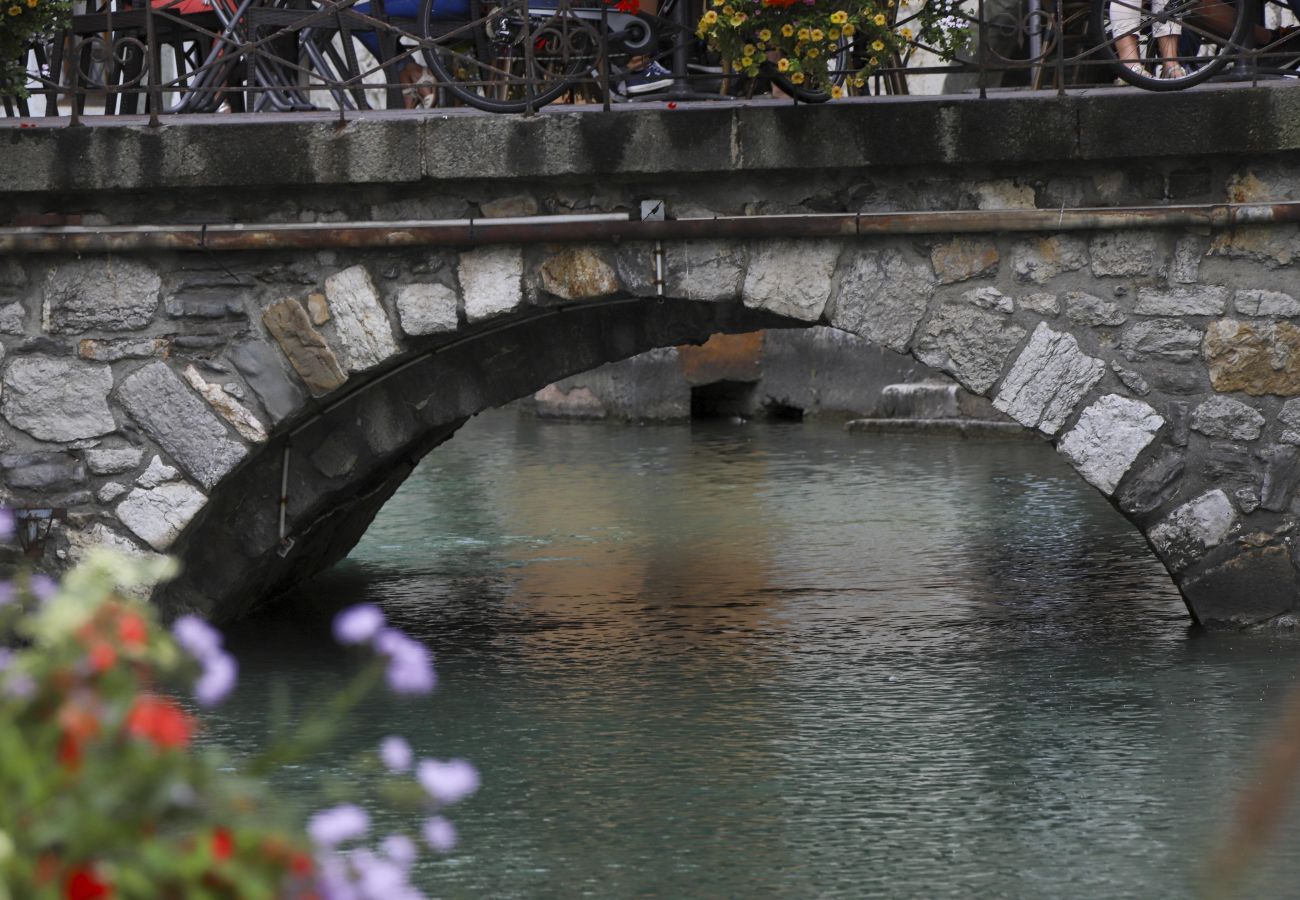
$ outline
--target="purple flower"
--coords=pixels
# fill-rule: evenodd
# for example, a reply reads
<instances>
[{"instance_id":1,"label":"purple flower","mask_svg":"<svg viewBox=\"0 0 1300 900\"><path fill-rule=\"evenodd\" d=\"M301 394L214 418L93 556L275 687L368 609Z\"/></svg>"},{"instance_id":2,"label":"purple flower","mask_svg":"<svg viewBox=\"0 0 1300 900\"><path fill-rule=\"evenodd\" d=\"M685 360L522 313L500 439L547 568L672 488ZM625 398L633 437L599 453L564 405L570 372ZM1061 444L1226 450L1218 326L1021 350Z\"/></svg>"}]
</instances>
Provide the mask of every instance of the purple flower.
<instances>
[{"instance_id":1,"label":"purple flower","mask_svg":"<svg viewBox=\"0 0 1300 900\"><path fill-rule=\"evenodd\" d=\"M415 844L408 836L401 834L392 834L385 838L381 845L383 852L390 860L404 869L408 869L416 859L418 852Z\"/></svg>"},{"instance_id":2,"label":"purple flower","mask_svg":"<svg viewBox=\"0 0 1300 900\"><path fill-rule=\"evenodd\" d=\"M12 662L14 656L14 652L8 648L0 647L0 672L2 672L9 667Z\"/></svg>"},{"instance_id":3,"label":"purple flower","mask_svg":"<svg viewBox=\"0 0 1300 900\"><path fill-rule=\"evenodd\" d=\"M45 603L58 593L58 584L48 575L39 574L31 577L29 585L31 592L39 602Z\"/></svg>"},{"instance_id":4,"label":"purple flower","mask_svg":"<svg viewBox=\"0 0 1300 900\"><path fill-rule=\"evenodd\" d=\"M359 896L351 881L347 865L341 857L330 852L317 854L316 887L326 900L358 900Z\"/></svg>"},{"instance_id":5,"label":"purple flower","mask_svg":"<svg viewBox=\"0 0 1300 900\"><path fill-rule=\"evenodd\" d=\"M16 528L16 523L14 513L10 510L6 508L0 508L0 541L9 541L14 535Z\"/></svg>"},{"instance_id":6,"label":"purple flower","mask_svg":"<svg viewBox=\"0 0 1300 900\"><path fill-rule=\"evenodd\" d=\"M16 596L16 590L14 586L11 582L4 581L0 583L0 608L12 602Z\"/></svg>"},{"instance_id":7,"label":"purple flower","mask_svg":"<svg viewBox=\"0 0 1300 900\"><path fill-rule=\"evenodd\" d=\"M375 637L375 648L389 659L385 674L390 689L397 694L426 694L432 691L436 683L436 677L432 665L432 659L427 648L395 629L383 629Z\"/></svg>"},{"instance_id":8,"label":"purple flower","mask_svg":"<svg viewBox=\"0 0 1300 900\"><path fill-rule=\"evenodd\" d=\"M180 645L192 656L203 663L221 653L222 637L219 631L197 616L188 614L178 618L172 625L172 633Z\"/></svg>"},{"instance_id":9,"label":"purple flower","mask_svg":"<svg viewBox=\"0 0 1300 900\"><path fill-rule=\"evenodd\" d=\"M369 826L369 817L360 807L350 804L345 804L316 813L309 821L307 829L310 837L317 846L331 848L343 842L360 837L365 834Z\"/></svg>"},{"instance_id":10,"label":"purple flower","mask_svg":"<svg viewBox=\"0 0 1300 900\"><path fill-rule=\"evenodd\" d=\"M7 677L5 685L5 690L8 695L17 699L28 699L36 693L36 682L29 674L21 672L10 672Z\"/></svg>"},{"instance_id":11,"label":"purple flower","mask_svg":"<svg viewBox=\"0 0 1300 900\"><path fill-rule=\"evenodd\" d=\"M358 886L363 897L375 900L386 900L398 897L410 888L406 880L406 869L385 857L364 849L355 851L350 856L350 861L358 878Z\"/></svg>"},{"instance_id":12,"label":"purple flower","mask_svg":"<svg viewBox=\"0 0 1300 900\"><path fill-rule=\"evenodd\" d=\"M375 604L361 604L349 608L339 613L333 623L334 638L341 644L360 644L372 640L384 624L384 615Z\"/></svg>"},{"instance_id":13,"label":"purple flower","mask_svg":"<svg viewBox=\"0 0 1300 900\"><path fill-rule=\"evenodd\" d=\"M383 762L390 771L397 772L404 772L410 769L413 759L412 751L408 742L400 736L389 736L382 741L380 747L380 755Z\"/></svg>"},{"instance_id":14,"label":"purple flower","mask_svg":"<svg viewBox=\"0 0 1300 900\"><path fill-rule=\"evenodd\" d=\"M441 853L449 853L457 844L457 835L454 825L444 817L436 816L429 819L424 823L423 832L426 843L435 851Z\"/></svg>"},{"instance_id":15,"label":"purple flower","mask_svg":"<svg viewBox=\"0 0 1300 900\"><path fill-rule=\"evenodd\" d=\"M426 758L420 762L417 771L417 778L429 796L442 805L453 804L475 792L479 786L480 781L478 772L472 764L462 759L455 759L444 762Z\"/></svg>"},{"instance_id":16,"label":"purple flower","mask_svg":"<svg viewBox=\"0 0 1300 900\"><path fill-rule=\"evenodd\" d=\"M205 660L203 673L197 680L194 687L196 699L202 706L209 707L217 705L226 698L234 686L237 675L237 664L233 657L218 650L217 653Z\"/></svg>"}]
</instances>

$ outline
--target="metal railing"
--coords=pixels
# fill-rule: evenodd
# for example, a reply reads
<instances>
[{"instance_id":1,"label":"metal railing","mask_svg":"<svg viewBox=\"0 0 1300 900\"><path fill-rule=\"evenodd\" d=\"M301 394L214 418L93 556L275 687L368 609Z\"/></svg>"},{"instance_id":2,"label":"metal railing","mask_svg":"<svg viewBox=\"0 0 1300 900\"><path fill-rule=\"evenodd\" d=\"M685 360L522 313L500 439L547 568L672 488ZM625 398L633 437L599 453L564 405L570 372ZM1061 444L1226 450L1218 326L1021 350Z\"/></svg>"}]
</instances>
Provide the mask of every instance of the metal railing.
<instances>
[{"instance_id":1,"label":"metal railing","mask_svg":"<svg viewBox=\"0 0 1300 900\"><path fill-rule=\"evenodd\" d=\"M869 48L842 38L823 82L796 85L765 61L757 78L733 73L697 38L691 0L666 0L657 15L627 12L595 0L588 6L568 0L471 1L466 15L438 18L425 6L414 18L391 15L381 0L173 0L110 0L105 5L75 10L66 29L27 50L28 99L4 98L2 107L9 117L61 117L74 126L88 116L148 115L151 124L170 114L329 110L341 119L365 109L479 109L531 114L551 102L601 108L641 100L675 103L773 94L790 102L818 102L840 95L906 94L926 79L926 92L979 91L1009 86L1064 91L1072 87L1110 84L1118 75L1141 87L1172 90L1204 80L1212 69L1238 80L1300 76L1300 33L1255 28L1256 9L1215 0L1167 0L1155 11L1150 0L980 0L966 17L974 48L953 63L938 62L933 48L914 37L864 75ZM653 57L671 72L653 93L637 94L632 68ZM1126 53L1117 23L1122 15L1132 20L1132 68L1122 70L1116 61ZM898 29L919 15L919 7L894 7ZM1153 35L1177 25L1177 46ZM1162 78L1177 63L1184 77Z\"/></svg>"}]
</instances>

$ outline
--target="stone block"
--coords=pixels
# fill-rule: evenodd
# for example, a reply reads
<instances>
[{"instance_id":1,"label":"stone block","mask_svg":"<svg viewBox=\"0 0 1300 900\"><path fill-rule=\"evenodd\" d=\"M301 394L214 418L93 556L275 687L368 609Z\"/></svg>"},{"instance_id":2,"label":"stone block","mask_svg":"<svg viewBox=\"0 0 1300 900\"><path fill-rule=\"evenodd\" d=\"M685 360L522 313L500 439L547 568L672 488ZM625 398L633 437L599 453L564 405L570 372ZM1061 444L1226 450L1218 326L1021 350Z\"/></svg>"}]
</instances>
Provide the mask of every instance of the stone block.
<instances>
[{"instance_id":1,"label":"stone block","mask_svg":"<svg viewBox=\"0 0 1300 900\"><path fill-rule=\"evenodd\" d=\"M353 266L326 278L325 291L333 318L336 333L342 343L349 371L354 372L366 371L399 352L387 313L380 302L379 297L368 271L363 266Z\"/></svg>"},{"instance_id":2,"label":"stone block","mask_svg":"<svg viewBox=\"0 0 1300 900\"><path fill-rule=\"evenodd\" d=\"M483 201L478 205L484 218L508 218L533 216L538 215L540 208L537 199L531 195L520 194Z\"/></svg>"},{"instance_id":3,"label":"stone block","mask_svg":"<svg viewBox=\"0 0 1300 900\"><path fill-rule=\"evenodd\" d=\"M1192 287L1180 287L1164 290L1148 287L1140 287L1135 311L1138 315L1155 316L1222 315L1226 308L1229 289L1225 287L1204 285Z\"/></svg>"},{"instance_id":4,"label":"stone block","mask_svg":"<svg viewBox=\"0 0 1300 900\"><path fill-rule=\"evenodd\" d=\"M1277 268L1289 265L1295 260L1300 244L1297 240L1296 228L1273 225L1240 226L1219 233L1213 238L1208 251L1208 255L1219 255L1234 259L1249 259L1261 262L1270 268Z\"/></svg>"},{"instance_id":5,"label":"stone block","mask_svg":"<svg viewBox=\"0 0 1300 900\"><path fill-rule=\"evenodd\" d=\"M130 490L130 486L117 482L107 482L98 489L95 494L96 500L102 504L108 504L118 499Z\"/></svg>"},{"instance_id":6,"label":"stone block","mask_svg":"<svg viewBox=\"0 0 1300 900\"><path fill-rule=\"evenodd\" d=\"M1267 290L1243 289L1236 292L1234 300L1234 308L1238 314L1250 316L1291 317L1300 316L1300 301L1288 294L1282 292Z\"/></svg>"},{"instance_id":7,"label":"stone block","mask_svg":"<svg viewBox=\"0 0 1300 900\"><path fill-rule=\"evenodd\" d=\"M471 323L481 321L516 310L523 302L522 278L523 274L523 257L519 247L485 247L461 253L458 268L458 277L462 293L467 320Z\"/></svg>"},{"instance_id":8,"label":"stone block","mask_svg":"<svg viewBox=\"0 0 1300 900\"><path fill-rule=\"evenodd\" d=\"M1171 447L1165 447L1153 461L1134 476L1117 498L1121 508L1131 515L1145 515L1153 512L1172 499L1179 489L1186 466L1184 455Z\"/></svg>"},{"instance_id":9,"label":"stone block","mask_svg":"<svg viewBox=\"0 0 1300 900\"><path fill-rule=\"evenodd\" d=\"M85 466L81 461L66 453L37 452L33 453L13 453L0 455L0 468L3 472L3 484L12 489L51 491L70 491L85 481L86 475Z\"/></svg>"},{"instance_id":10,"label":"stone block","mask_svg":"<svg viewBox=\"0 0 1300 900\"><path fill-rule=\"evenodd\" d=\"M1047 237L1034 238L1018 243L1013 251L1012 265L1017 281L1044 284L1060 274L1081 269L1088 263L1087 246L1083 239L1070 235L1055 235Z\"/></svg>"},{"instance_id":11,"label":"stone block","mask_svg":"<svg viewBox=\"0 0 1300 900\"><path fill-rule=\"evenodd\" d=\"M157 309L161 280L153 269L136 262L110 256L63 263L52 270L46 279L43 312L43 329L51 333L137 330L149 324Z\"/></svg>"},{"instance_id":12,"label":"stone block","mask_svg":"<svg viewBox=\"0 0 1300 900\"><path fill-rule=\"evenodd\" d=\"M301 304L291 298L286 298L264 309L263 321L272 336L280 346L289 362L312 394L319 396L326 394L340 386L348 379L337 358L320 333L315 330Z\"/></svg>"},{"instance_id":13,"label":"stone block","mask_svg":"<svg viewBox=\"0 0 1300 900\"><path fill-rule=\"evenodd\" d=\"M162 552L168 549L188 524L206 503L207 499L203 493L186 482L168 482L151 489L135 488L117 506L115 512L120 522L157 551Z\"/></svg>"},{"instance_id":14,"label":"stone block","mask_svg":"<svg viewBox=\"0 0 1300 900\"><path fill-rule=\"evenodd\" d=\"M1221 489L1214 489L1181 506L1149 531L1148 536L1152 544L1171 571L1178 573L1203 556L1211 548L1219 545L1228 535L1235 521L1236 513L1227 495Z\"/></svg>"},{"instance_id":15,"label":"stone block","mask_svg":"<svg viewBox=\"0 0 1300 900\"><path fill-rule=\"evenodd\" d=\"M1139 373L1133 370L1122 367L1117 363L1113 362L1111 367L1121 382L1138 396L1145 396L1150 392L1151 388L1147 380Z\"/></svg>"},{"instance_id":16,"label":"stone block","mask_svg":"<svg viewBox=\"0 0 1300 900\"><path fill-rule=\"evenodd\" d=\"M961 295L960 300L978 308L1010 315L1014 310L1014 301L992 286L985 286L965 291Z\"/></svg>"},{"instance_id":17,"label":"stone block","mask_svg":"<svg viewBox=\"0 0 1300 900\"><path fill-rule=\"evenodd\" d=\"M209 490L247 455L247 447L230 438L223 424L200 398L162 361L146 365L123 380L116 393L117 399L127 411L162 448L196 480Z\"/></svg>"},{"instance_id":18,"label":"stone block","mask_svg":"<svg viewBox=\"0 0 1300 900\"><path fill-rule=\"evenodd\" d=\"M935 275L940 284L951 284L978 277L996 274L1000 257L996 244L987 237L959 236L931 248L930 258Z\"/></svg>"},{"instance_id":19,"label":"stone block","mask_svg":"<svg viewBox=\"0 0 1300 900\"><path fill-rule=\"evenodd\" d=\"M124 447L122 448L98 448L85 450L84 457L87 466L95 475L108 475L121 473L135 468L142 461L144 453L143 449L136 447Z\"/></svg>"},{"instance_id":20,"label":"stone block","mask_svg":"<svg viewBox=\"0 0 1300 900\"><path fill-rule=\"evenodd\" d=\"M1280 512L1287 509L1298 485L1300 485L1300 450L1293 446L1275 445L1261 451L1260 456L1265 465L1263 481L1258 504L1268 511Z\"/></svg>"},{"instance_id":21,"label":"stone block","mask_svg":"<svg viewBox=\"0 0 1300 900\"><path fill-rule=\"evenodd\" d=\"M740 294L748 257L747 251L742 243L706 240L667 244L665 250L665 292L675 298L712 302L734 301ZM619 277L626 286L643 279L652 287L654 262L651 253L637 256L639 271L625 272L624 255L620 254ZM634 257L626 257L629 264Z\"/></svg>"},{"instance_id":22,"label":"stone block","mask_svg":"<svg viewBox=\"0 0 1300 900\"><path fill-rule=\"evenodd\" d=\"M1044 292L1033 292L1019 297L1018 302L1022 308L1045 316L1056 316L1060 311L1060 304L1056 294Z\"/></svg>"},{"instance_id":23,"label":"stone block","mask_svg":"<svg viewBox=\"0 0 1300 900\"><path fill-rule=\"evenodd\" d=\"M977 200L978 208L982 210L1029 209L1035 208L1035 192L1030 184L1021 184L1009 179L1000 179L992 181L981 182L975 185L974 190Z\"/></svg>"},{"instance_id":24,"label":"stone block","mask_svg":"<svg viewBox=\"0 0 1300 900\"><path fill-rule=\"evenodd\" d=\"M228 394L221 385L207 382L192 364L183 371L183 376L187 383L206 400L211 408L228 423L246 440L253 443L264 443L268 438L268 434L262 423L242 404L236 399Z\"/></svg>"},{"instance_id":25,"label":"stone block","mask_svg":"<svg viewBox=\"0 0 1300 900\"><path fill-rule=\"evenodd\" d=\"M1232 319L1222 319L1210 323L1206 330L1203 349L1211 383L1216 391L1226 393L1239 391L1254 396L1269 395L1294 396L1300 393L1300 329L1288 322L1243 322Z\"/></svg>"},{"instance_id":26,"label":"stone block","mask_svg":"<svg viewBox=\"0 0 1300 900\"><path fill-rule=\"evenodd\" d=\"M306 402L306 396L298 385L294 383L281 366L278 355L272 347L262 341L251 341L231 347L226 357L244 379L255 394L273 423L278 423L294 413Z\"/></svg>"},{"instance_id":27,"label":"stone block","mask_svg":"<svg viewBox=\"0 0 1300 900\"><path fill-rule=\"evenodd\" d=\"M618 293L620 286L613 267L604 259L602 254L589 247L570 247L545 259L540 266L541 288L547 293L562 299L573 301L600 298Z\"/></svg>"},{"instance_id":28,"label":"stone block","mask_svg":"<svg viewBox=\"0 0 1300 900\"><path fill-rule=\"evenodd\" d=\"M854 252L841 273L838 287L827 308L827 319L832 326L862 337L878 345L899 353L906 350L933 294L935 282L924 265L910 262L899 250Z\"/></svg>"},{"instance_id":29,"label":"stone block","mask_svg":"<svg viewBox=\"0 0 1300 900\"><path fill-rule=\"evenodd\" d=\"M139 359L165 355L169 342L163 338L129 338L127 339L84 339L78 342L77 353L81 358L99 362L113 362L125 359Z\"/></svg>"},{"instance_id":30,"label":"stone block","mask_svg":"<svg viewBox=\"0 0 1300 900\"><path fill-rule=\"evenodd\" d=\"M320 326L326 324L331 317L328 301L324 293L314 292L308 295L306 306L310 320L314 326Z\"/></svg>"},{"instance_id":31,"label":"stone block","mask_svg":"<svg viewBox=\"0 0 1300 900\"><path fill-rule=\"evenodd\" d=\"M1052 331L1045 323L1040 322L1004 380L993 402L996 408L1008 414L1027 427L1036 428L1049 435L1057 433L1078 404L1105 373L1105 363L1083 353L1072 335Z\"/></svg>"},{"instance_id":32,"label":"stone block","mask_svg":"<svg viewBox=\"0 0 1300 900\"><path fill-rule=\"evenodd\" d=\"M1149 275L1156 267L1157 243L1153 232L1115 230L1098 232L1092 238L1090 244L1091 268L1093 275L1098 277L1117 276L1138 276Z\"/></svg>"},{"instance_id":33,"label":"stone block","mask_svg":"<svg viewBox=\"0 0 1300 900\"><path fill-rule=\"evenodd\" d=\"M1201 472L1207 480L1217 484L1228 485L1255 484L1259 479L1257 468L1247 448L1239 444L1221 441L1214 441L1209 444L1201 454Z\"/></svg>"},{"instance_id":34,"label":"stone block","mask_svg":"<svg viewBox=\"0 0 1300 900\"><path fill-rule=\"evenodd\" d=\"M33 356L13 360L5 372L0 410L11 425L41 440L64 443L100 436L115 431L117 426L107 401L114 381L109 367L75 362L70 360Z\"/></svg>"},{"instance_id":35,"label":"stone block","mask_svg":"<svg viewBox=\"0 0 1300 900\"><path fill-rule=\"evenodd\" d=\"M951 373L969 389L982 394L996 383L1008 356L1026 335L1025 329L1009 322L1004 315L979 309L961 302L949 302L940 306L926 326L917 343L916 356L924 363Z\"/></svg>"},{"instance_id":36,"label":"stone block","mask_svg":"<svg viewBox=\"0 0 1300 900\"><path fill-rule=\"evenodd\" d=\"M798 320L811 322L820 319L830 298L831 280L840 251L839 242L819 241L778 240L760 242L753 250L742 289L742 301L746 307L763 309Z\"/></svg>"},{"instance_id":37,"label":"stone block","mask_svg":"<svg viewBox=\"0 0 1300 900\"><path fill-rule=\"evenodd\" d=\"M1164 419L1146 403L1113 394L1102 397L1084 410L1074 428L1063 437L1058 448L1087 481L1108 495L1112 494L1122 478L1164 424Z\"/></svg>"},{"instance_id":38,"label":"stone block","mask_svg":"<svg viewBox=\"0 0 1300 900\"><path fill-rule=\"evenodd\" d=\"M1285 546L1274 545L1250 549L1204 571L1189 575L1181 582L1180 587L1198 622L1204 625L1223 625L1240 626L1257 624L1293 610L1300 592L1295 567Z\"/></svg>"},{"instance_id":39,"label":"stone block","mask_svg":"<svg viewBox=\"0 0 1300 900\"><path fill-rule=\"evenodd\" d=\"M1119 326L1127 320L1127 314L1115 303L1085 292L1067 292L1063 297L1066 315L1075 324L1087 326Z\"/></svg>"},{"instance_id":40,"label":"stone block","mask_svg":"<svg viewBox=\"0 0 1300 900\"><path fill-rule=\"evenodd\" d=\"M1120 350L1130 362L1154 361L1187 362L1197 359L1200 354L1202 338L1201 330L1175 319L1154 319L1139 322L1126 328L1120 339Z\"/></svg>"},{"instance_id":41,"label":"stone block","mask_svg":"<svg viewBox=\"0 0 1300 900\"><path fill-rule=\"evenodd\" d=\"M1248 405L1229 397L1213 397L1198 405L1192 413L1191 429L1214 438L1225 438L1240 441L1250 441L1258 438L1265 422L1264 416Z\"/></svg>"},{"instance_id":42,"label":"stone block","mask_svg":"<svg viewBox=\"0 0 1300 900\"><path fill-rule=\"evenodd\" d=\"M220 319L246 317L243 295L226 289L179 293L168 296L164 301L164 310L170 318Z\"/></svg>"},{"instance_id":43,"label":"stone block","mask_svg":"<svg viewBox=\"0 0 1300 900\"><path fill-rule=\"evenodd\" d=\"M458 300L455 290L440 283L405 284L397 290L396 304L402 329L407 335L417 336L429 334L454 332L458 326Z\"/></svg>"},{"instance_id":44,"label":"stone block","mask_svg":"<svg viewBox=\"0 0 1300 900\"><path fill-rule=\"evenodd\" d=\"M0 333L14 335L21 335L25 332L26 310L22 303L14 302L0 306Z\"/></svg>"},{"instance_id":45,"label":"stone block","mask_svg":"<svg viewBox=\"0 0 1300 900\"><path fill-rule=\"evenodd\" d=\"M1198 280L1201 261L1206 254L1209 242L1207 238L1197 235L1185 235L1176 241L1173 258L1170 264L1167 277L1170 282L1180 284L1195 284Z\"/></svg>"},{"instance_id":46,"label":"stone block","mask_svg":"<svg viewBox=\"0 0 1300 900\"><path fill-rule=\"evenodd\" d=\"M535 393L533 397L535 414L543 418L590 420L607 418L608 413L603 403L588 387L578 386L566 391L557 385L552 384Z\"/></svg>"},{"instance_id":47,"label":"stone block","mask_svg":"<svg viewBox=\"0 0 1300 900\"><path fill-rule=\"evenodd\" d=\"M145 471L138 476L135 483L140 487L148 489L155 488L162 484L178 480L180 476L178 470L163 463L160 457L155 455L150 462Z\"/></svg>"}]
</instances>

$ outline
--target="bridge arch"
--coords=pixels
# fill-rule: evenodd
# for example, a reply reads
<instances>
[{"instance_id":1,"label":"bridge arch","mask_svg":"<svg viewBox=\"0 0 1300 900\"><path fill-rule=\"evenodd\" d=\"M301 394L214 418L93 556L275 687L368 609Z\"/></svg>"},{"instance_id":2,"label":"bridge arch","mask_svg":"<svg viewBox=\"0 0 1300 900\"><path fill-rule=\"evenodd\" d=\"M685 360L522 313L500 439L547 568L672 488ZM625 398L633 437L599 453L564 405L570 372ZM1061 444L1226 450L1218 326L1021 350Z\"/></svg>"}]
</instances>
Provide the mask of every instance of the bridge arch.
<instances>
[{"instance_id":1,"label":"bridge arch","mask_svg":"<svg viewBox=\"0 0 1300 900\"><path fill-rule=\"evenodd\" d=\"M657 347L703 342L712 333L822 324L848 331L946 372L1045 438L1143 532L1178 584L1194 618L1207 624L1260 622L1290 616L1298 594L1287 509L1300 477L1292 435L1300 415L1255 388L1288 372L1268 361L1290 346L1290 297L1279 291L1198 284L1196 269L1215 248L1200 234L1153 231L1002 235L677 241L655 244L494 245L458 251L434 267L420 253L331 255L285 296L253 291L247 334L199 358L185 337L79 338L77 361L60 358L38 341L6 365L0 411L19 440L64 438L60 459L9 459L10 468L64 465L89 469L96 496L69 520L53 551L70 558L99 543L179 555L186 571L155 598L170 612L197 610L220 620L237 616L343 557L419 459L479 411L531 393L556 380ZM111 315L131 318L133 297L150 308L164 276L137 258L108 256L62 261L33 284L28 303L52 334L99 334L85 285L107 281L120 304ZM54 501L11 477L8 487L20 506ZM53 397L69 431L33 409ZM60 392L53 380L102 400L102 408ZM78 442L66 440L78 429L94 433ZM205 297L203 278L185 282Z\"/></svg>"}]
</instances>

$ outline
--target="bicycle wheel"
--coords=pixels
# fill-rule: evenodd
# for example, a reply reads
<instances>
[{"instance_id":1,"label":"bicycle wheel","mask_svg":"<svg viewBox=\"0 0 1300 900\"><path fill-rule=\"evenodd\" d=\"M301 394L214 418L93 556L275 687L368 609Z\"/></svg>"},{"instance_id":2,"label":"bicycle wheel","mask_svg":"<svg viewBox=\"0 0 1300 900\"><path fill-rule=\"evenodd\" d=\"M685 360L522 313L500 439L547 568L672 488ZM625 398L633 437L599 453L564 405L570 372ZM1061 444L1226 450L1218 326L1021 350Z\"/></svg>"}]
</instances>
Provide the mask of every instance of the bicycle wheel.
<instances>
[{"instance_id":1,"label":"bicycle wheel","mask_svg":"<svg viewBox=\"0 0 1300 900\"><path fill-rule=\"evenodd\" d=\"M1231 3L1220 0L1168 0L1157 11L1153 0L1093 0L1093 33L1102 42L1095 48L1101 57L1111 62L1118 77L1134 86L1157 91L1179 90L1204 81L1221 70L1239 51L1248 24L1244 2ZM1182 75L1162 76L1173 65L1181 67ZM1171 42L1178 47L1174 54L1162 51L1161 44L1167 49ZM1120 53L1125 44L1133 53Z\"/></svg>"},{"instance_id":2,"label":"bicycle wheel","mask_svg":"<svg viewBox=\"0 0 1300 900\"><path fill-rule=\"evenodd\" d=\"M572 88L577 80L595 67L599 49L599 38L595 31L580 20L553 8L531 9L525 20L523 0L514 0L498 5L484 6L476 19L453 23L434 21L431 16L432 2L422 5L419 27L424 38L423 55L438 84L451 95L476 108L493 112L524 112L530 104L536 109L553 101ZM531 67L525 43L531 42Z\"/></svg>"},{"instance_id":3,"label":"bicycle wheel","mask_svg":"<svg viewBox=\"0 0 1300 900\"><path fill-rule=\"evenodd\" d=\"M771 78L773 83L792 96L805 103L821 103L832 99L831 87L844 87L854 67L852 41L841 37L838 43L838 48L828 61L828 74L827 83L805 81L801 84L796 84L791 81L788 75L778 72L773 64L767 62L764 67L764 74Z\"/></svg>"}]
</instances>

